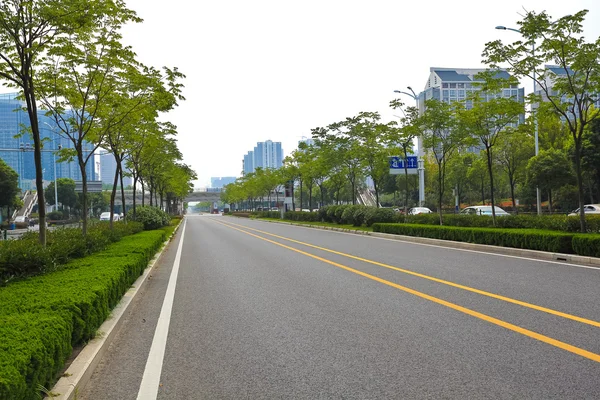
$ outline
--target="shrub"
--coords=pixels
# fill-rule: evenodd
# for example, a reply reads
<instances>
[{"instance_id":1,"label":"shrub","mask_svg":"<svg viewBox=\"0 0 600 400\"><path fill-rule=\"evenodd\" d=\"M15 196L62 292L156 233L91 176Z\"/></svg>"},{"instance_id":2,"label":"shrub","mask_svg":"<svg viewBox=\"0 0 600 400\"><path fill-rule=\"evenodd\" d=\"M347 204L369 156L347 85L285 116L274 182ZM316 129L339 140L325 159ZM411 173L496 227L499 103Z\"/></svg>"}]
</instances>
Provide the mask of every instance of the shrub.
<instances>
[{"instance_id":1,"label":"shrub","mask_svg":"<svg viewBox=\"0 0 600 400\"><path fill-rule=\"evenodd\" d=\"M122 222L115 222L112 231L108 224L100 223L90 225L87 236L82 236L80 228L62 228L47 232L47 247L41 246L38 241L37 233L31 232L25 233L20 240L0 241L0 285L8 280L30 276L53 271L73 258L79 258L103 250L111 243L118 241L125 236L140 232L144 226L140 223L130 222L126 224Z\"/></svg>"},{"instance_id":2,"label":"shrub","mask_svg":"<svg viewBox=\"0 0 600 400\"><path fill-rule=\"evenodd\" d=\"M157 207L149 206L140 206L136 207L135 218L134 217L133 208L128 212L127 216L127 220L140 222L144 225L144 230L152 230L160 228L169 225L170 221L170 217L168 214Z\"/></svg>"},{"instance_id":3,"label":"shrub","mask_svg":"<svg viewBox=\"0 0 600 400\"><path fill-rule=\"evenodd\" d=\"M0 384L0 399L39 399L38 385L51 387L71 352L73 347L92 338L99 327L145 267L173 227L128 236L118 243L110 245L106 250L84 259L71 261L65 268L53 273L14 283L0 290Z\"/></svg>"},{"instance_id":4,"label":"shrub","mask_svg":"<svg viewBox=\"0 0 600 400\"><path fill-rule=\"evenodd\" d=\"M315 212L289 211L284 214L284 219L289 220L297 221L301 221L318 222L319 220L319 213Z\"/></svg>"},{"instance_id":5,"label":"shrub","mask_svg":"<svg viewBox=\"0 0 600 400\"><path fill-rule=\"evenodd\" d=\"M365 216L364 223L367 226L371 226L375 223L389 223L398 222L400 215L391 209L381 208L370 208Z\"/></svg>"},{"instance_id":6,"label":"shrub","mask_svg":"<svg viewBox=\"0 0 600 400\"><path fill-rule=\"evenodd\" d=\"M53 211L47 214L47 219L50 220L61 220L65 219L65 217L62 211Z\"/></svg>"},{"instance_id":7,"label":"shrub","mask_svg":"<svg viewBox=\"0 0 600 400\"><path fill-rule=\"evenodd\" d=\"M573 248L576 254L587 256L596 257L600 257L600 234L577 234L573 236Z\"/></svg>"}]
</instances>

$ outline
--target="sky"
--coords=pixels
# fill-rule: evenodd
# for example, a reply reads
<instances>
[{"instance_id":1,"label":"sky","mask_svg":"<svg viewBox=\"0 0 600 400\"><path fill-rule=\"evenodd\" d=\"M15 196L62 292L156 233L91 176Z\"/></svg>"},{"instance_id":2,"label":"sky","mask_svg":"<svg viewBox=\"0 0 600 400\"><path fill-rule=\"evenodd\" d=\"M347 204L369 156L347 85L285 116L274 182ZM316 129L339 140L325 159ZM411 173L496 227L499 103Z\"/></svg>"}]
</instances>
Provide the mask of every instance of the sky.
<instances>
[{"instance_id":1,"label":"sky","mask_svg":"<svg viewBox=\"0 0 600 400\"><path fill-rule=\"evenodd\" d=\"M384 123L396 118L388 103L399 95L392 92L410 86L417 92L423 90L431 67L482 68L481 55L486 42L501 39L506 42L519 40L519 33L494 29L497 24L515 28L525 11L546 11L554 18L589 9L583 30L587 40L596 40L600 35L600 2L596 0L505 0L500 2L484 0L442 1L372 0L306 0L300 1L272 0L124 0L145 22L126 26L123 31L124 42L132 47L141 62L158 68L162 66L177 67L186 75L183 94L186 98L177 108L160 117L177 125L177 140L185 162L197 172L196 188L210 186L210 177L240 176L243 156L260 141L271 140L282 143L285 156L291 153L302 138L311 136L311 130L351 117L362 111L378 111ZM531 81L524 81L526 91L532 87ZM402 97L405 103L412 104L410 97Z\"/></svg>"}]
</instances>

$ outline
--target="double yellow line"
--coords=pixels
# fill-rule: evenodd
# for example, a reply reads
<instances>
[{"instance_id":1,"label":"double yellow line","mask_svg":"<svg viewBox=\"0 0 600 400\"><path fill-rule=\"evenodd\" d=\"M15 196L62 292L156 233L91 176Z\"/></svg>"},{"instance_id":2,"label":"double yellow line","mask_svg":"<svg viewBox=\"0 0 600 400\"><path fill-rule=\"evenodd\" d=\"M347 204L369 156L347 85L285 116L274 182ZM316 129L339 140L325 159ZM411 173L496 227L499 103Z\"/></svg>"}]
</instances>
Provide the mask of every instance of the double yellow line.
<instances>
[{"instance_id":1,"label":"double yellow line","mask_svg":"<svg viewBox=\"0 0 600 400\"><path fill-rule=\"evenodd\" d=\"M254 231L272 237L364 262L422 278L482 295L522 306L600 328L600 322L580 317L496 294L473 288L412 271L400 268L344 253L303 242L245 226L232 223L215 222L254 237L312 258L343 269L364 277L395 288L442 305L516 332L570 352L600 363L600 355L571 345L549 337L487 315L438 298L355 269L269 239L249 232Z\"/></svg>"}]
</instances>

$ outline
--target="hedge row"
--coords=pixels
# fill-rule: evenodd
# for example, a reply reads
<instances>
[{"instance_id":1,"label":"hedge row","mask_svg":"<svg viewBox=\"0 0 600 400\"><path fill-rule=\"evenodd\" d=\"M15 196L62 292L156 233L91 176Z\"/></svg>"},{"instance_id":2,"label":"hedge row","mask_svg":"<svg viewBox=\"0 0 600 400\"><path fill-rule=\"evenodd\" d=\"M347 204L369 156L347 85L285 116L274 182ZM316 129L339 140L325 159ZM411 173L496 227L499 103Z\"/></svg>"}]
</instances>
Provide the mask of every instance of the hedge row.
<instances>
[{"instance_id":1,"label":"hedge row","mask_svg":"<svg viewBox=\"0 0 600 400\"><path fill-rule=\"evenodd\" d=\"M74 347L93 338L97 330L134 281L138 278L154 254L174 228L172 226L153 231L147 231L126 237L102 251L82 259L72 261L59 271L13 283L0 289L0 373L0 399L40 399L39 386L52 387Z\"/></svg>"},{"instance_id":2,"label":"hedge row","mask_svg":"<svg viewBox=\"0 0 600 400\"><path fill-rule=\"evenodd\" d=\"M112 231L108 223L97 223L90 226L86 236L82 236L80 228L63 228L47 232L47 246L39 245L38 232L29 232L24 234L20 240L0 241L0 286L13 279L41 274L53 271L70 260L83 257L105 249L109 244L119 241L124 237L141 231L143 227L141 223L130 222L126 224L122 222L115 222Z\"/></svg>"},{"instance_id":3,"label":"hedge row","mask_svg":"<svg viewBox=\"0 0 600 400\"><path fill-rule=\"evenodd\" d=\"M375 223L373 227L373 232L378 232L464 242L543 251L560 253L575 254L587 256L600 256L600 235L578 234L559 232L547 230L484 228L477 228L442 226L413 224Z\"/></svg>"},{"instance_id":4,"label":"hedge row","mask_svg":"<svg viewBox=\"0 0 600 400\"><path fill-rule=\"evenodd\" d=\"M341 224L351 224L355 226L370 226L374 223L380 222L385 223L401 223L435 225L439 225L439 215L434 213L405 216L388 208L380 208L358 205L335 205L323 207L315 212L286 212L284 219L299 221L318 221ZM539 229L578 233L580 229L579 216L555 215L512 215L508 217L496 217L496 227L501 228ZM454 214L444 214L443 219L444 226L475 227L494 227L492 216L463 215ZM596 215L586 215L587 229L588 233L600 233L600 216ZM260 218L280 218L280 212L255 212L246 214L256 216Z\"/></svg>"}]
</instances>

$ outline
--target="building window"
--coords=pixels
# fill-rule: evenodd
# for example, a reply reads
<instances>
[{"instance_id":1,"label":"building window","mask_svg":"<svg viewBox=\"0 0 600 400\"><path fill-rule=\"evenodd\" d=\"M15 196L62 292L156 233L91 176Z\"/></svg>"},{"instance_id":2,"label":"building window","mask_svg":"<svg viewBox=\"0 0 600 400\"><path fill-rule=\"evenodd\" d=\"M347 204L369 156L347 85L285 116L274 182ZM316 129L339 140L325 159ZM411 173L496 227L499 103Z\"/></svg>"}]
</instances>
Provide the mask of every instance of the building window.
<instances>
[{"instance_id":1,"label":"building window","mask_svg":"<svg viewBox=\"0 0 600 400\"><path fill-rule=\"evenodd\" d=\"M463 83L458 83L457 86L459 88L464 88L465 86L465 84Z\"/></svg>"},{"instance_id":2,"label":"building window","mask_svg":"<svg viewBox=\"0 0 600 400\"><path fill-rule=\"evenodd\" d=\"M442 88L448 88L448 83L442 83Z\"/></svg>"},{"instance_id":3,"label":"building window","mask_svg":"<svg viewBox=\"0 0 600 400\"><path fill-rule=\"evenodd\" d=\"M456 88L456 83L450 83L450 88Z\"/></svg>"}]
</instances>

